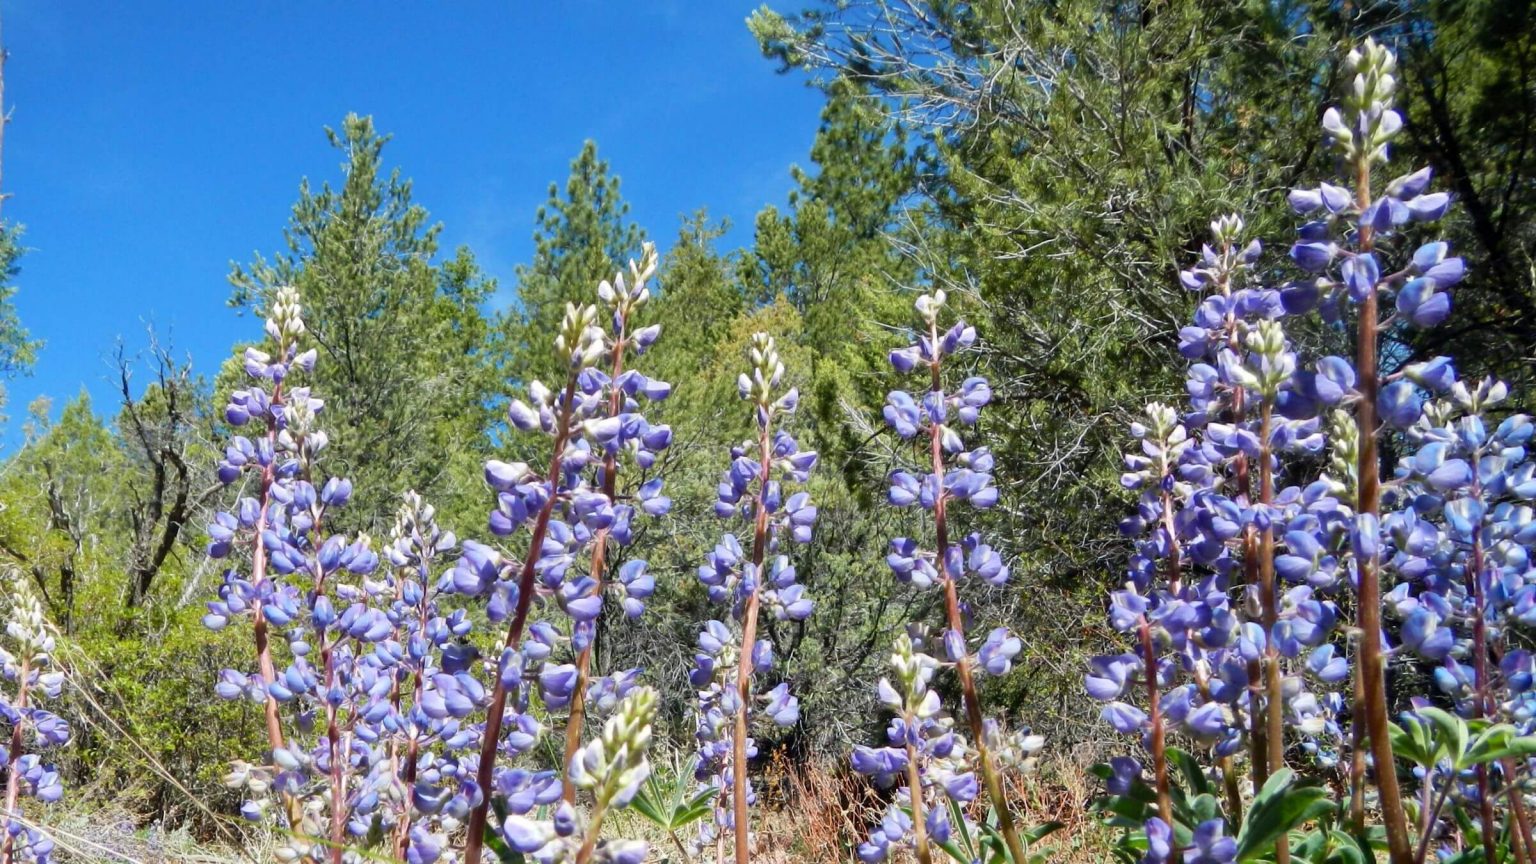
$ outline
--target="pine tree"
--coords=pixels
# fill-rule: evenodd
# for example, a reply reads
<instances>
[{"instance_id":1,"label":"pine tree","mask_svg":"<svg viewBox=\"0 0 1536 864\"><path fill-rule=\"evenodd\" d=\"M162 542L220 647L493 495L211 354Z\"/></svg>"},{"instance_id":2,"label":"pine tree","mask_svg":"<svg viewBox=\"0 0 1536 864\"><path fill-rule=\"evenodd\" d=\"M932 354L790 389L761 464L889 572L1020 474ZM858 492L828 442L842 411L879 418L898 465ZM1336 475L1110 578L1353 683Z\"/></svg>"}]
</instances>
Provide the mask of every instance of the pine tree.
<instances>
[{"instance_id":1,"label":"pine tree","mask_svg":"<svg viewBox=\"0 0 1536 864\"><path fill-rule=\"evenodd\" d=\"M866 413L884 397L876 373L883 372L885 352L890 348L888 323L905 320L908 302L899 289L911 287L916 276L914 263L903 256L889 236L904 232L902 205L915 187L918 163L901 128L890 121L858 86L843 78L830 87L821 125L811 151L812 169L793 168L796 187L790 194L787 214L770 205L757 214L753 247L742 255L738 275L748 296L765 303L783 295L805 319L798 341L816 350L808 394L817 431L816 446L836 457L856 446L861 434L846 423L850 414Z\"/></svg>"},{"instance_id":2,"label":"pine tree","mask_svg":"<svg viewBox=\"0 0 1536 864\"><path fill-rule=\"evenodd\" d=\"M503 372L511 383L559 377L549 343L569 302L592 303L599 280L610 279L630 258L638 258L644 233L629 217L629 205L622 199L619 176L610 174L608 164L599 158L596 143L588 139L573 162L562 193L559 184L550 184L548 201L536 212L535 250L532 262L518 267L516 275L517 299L503 322L508 366Z\"/></svg>"},{"instance_id":3,"label":"pine tree","mask_svg":"<svg viewBox=\"0 0 1536 864\"><path fill-rule=\"evenodd\" d=\"M258 258L250 267L232 267L232 306L257 313L276 286L292 284L299 290L306 322L325 357L317 366L317 387L326 395L325 424L349 431L336 437L327 465L370 492L358 498L374 509L348 508L347 518L381 529L397 507L397 495L413 489L439 504L441 513L470 515L479 490L478 473L492 401L499 393L490 349L491 325L482 310L495 288L464 248L447 261L437 261L439 225L429 223L427 210L412 200L412 187L397 167L384 174L383 150L388 138L377 133L370 118L348 115L339 131L326 130L331 144L344 155L342 186L324 184L315 192L305 180L285 233L286 251L271 263Z\"/></svg>"}]
</instances>

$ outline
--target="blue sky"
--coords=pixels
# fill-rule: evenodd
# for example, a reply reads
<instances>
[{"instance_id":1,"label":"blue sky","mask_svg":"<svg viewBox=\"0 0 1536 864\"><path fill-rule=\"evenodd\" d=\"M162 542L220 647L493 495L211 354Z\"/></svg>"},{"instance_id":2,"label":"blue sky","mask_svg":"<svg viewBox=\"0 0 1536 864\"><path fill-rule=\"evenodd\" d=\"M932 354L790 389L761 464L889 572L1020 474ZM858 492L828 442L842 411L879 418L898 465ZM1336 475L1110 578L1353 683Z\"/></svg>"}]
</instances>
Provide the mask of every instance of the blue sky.
<instances>
[{"instance_id":1,"label":"blue sky","mask_svg":"<svg viewBox=\"0 0 1536 864\"><path fill-rule=\"evenodd\" d=\"M14 447L25 406L40 393L61 401L86 386L100 409L113 407L110 356L117 339L142 347L149 324L208 372L254 324L226 307L228 262L280 250L282 229L302 176L316 181L339 177L339 155L328 147L322 130L352 111L374 115L378 128L394 135L386 158L415 180L415 196L444 226L444 248L467 244L505 287L516 264L530 256L534 211L589 136L620 176L637 221L665 248L675 235L680 215L703 206L735 223L728 245L748 242L752 217L763 204L782 202L790 186L789 165L806 162L818 120L819 96L760 57L743 21L757 3L717 0L401 3L329 2L105 2L0 0L7 48L5 101L14 114L4 141L5 216L28 228L17 305L24 324L46 342L33 377L11 381L0 445Z\"/></svg>"}]
</instances>

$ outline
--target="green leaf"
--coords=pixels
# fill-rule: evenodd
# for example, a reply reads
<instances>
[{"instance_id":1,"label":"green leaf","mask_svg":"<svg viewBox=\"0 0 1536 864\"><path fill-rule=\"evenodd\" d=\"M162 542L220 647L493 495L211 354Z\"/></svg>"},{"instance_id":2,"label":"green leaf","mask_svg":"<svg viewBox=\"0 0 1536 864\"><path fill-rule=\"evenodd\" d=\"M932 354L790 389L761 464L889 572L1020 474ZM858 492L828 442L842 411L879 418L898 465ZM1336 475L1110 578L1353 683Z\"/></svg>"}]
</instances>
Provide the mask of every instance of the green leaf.
<instances>
[{"instance_id":1,"label":"green leaf","mask_svg":"<svg viewBox=\"0 0 1536 864\"><path fill-rule=\"evenodd\" d=\"M666 830L671 827L670 814L664 814L655 796L656 790L649 782L644 785L631 801L630 807L651 823Z\"/></svg>"},{"instance_id":2,"label":"green leaf","mask_svg":"<svg viewBox=\"0 0 1536 864\"><path fill-rule=\"evenodd\" d=\"M1469 729L1465 721L1441 709L1433 707L1420 708L1416 713L1430 722L1434 726L1440 748L1456 767L1465 767L1463 761L1468 744Z\"/></svg>"},{"instance_id":3,"label":"green leaf","mask_svg":"<svg viewBox=\"0 0 1536 864\"><path fill-rule=\"evenodd\" d=\"M1488 728L1474 740L1468 751L1467 758L1468 763L1473 765L1494 762L1507 758L1524 758L1536 753L1536 736L1522 736L1512 727L1505 723Z\"/></svg>"},{"instance_id":4,"label":"green leaf","mask_svg":"<svg viewBox=\"0 0 1536 864\"><path fill-rule=\"evenodd\" d=\"M1327 836L1330 853L1326 859L1329 864L1367 864L1371 860L1366 851L1362 849L1354 837L1345 832L1336 829L1329 832Z\"/></svg>"},{"instance_id":5,"label":"green leaf","mask_svg":"<svg viewBox=\"0 0 1536 864\"><path fill-rule=\"evenodd\" d=\"M1012 859L1005 840L1000 832L994 824L995 814L989 811L989 817L986 823L980 826L982 834L983 861L987 864L1013 864Z\"/></svg>"},{"instance_id":6,"label":"green leaf","mask_svg":"<svg viewBox=\"0 0 1536 864\"><path fill-rule=\"evenodd\" d=\"M972 860L971 856L960 849L953 839L944 843L938 843L934 844L953 860L962 864L968 864Z\"/></svg>"},{"instance_id":7,"label":"green leaf","mask_svg":"<svg viewBox=\"0 0 1536 864\"><path fill-rule=\"evenodd\" d=\"M1410 718L1405 721L1408 725L1389 724L1389 737L1395 754L1421 767L1428 768L1436 762L1431 745L1425 732L1424 724L1415 722Z\"/></svg>"},{"instance_id":8,"label":"green leaf","mask_svg":"<svg viewBox=\"0 0 1536 864\"><path fill-rule=\"evenodd\" d=\"M1027 828L1023 833L1023 837L1026 843L1033 844L1065 827L1064 823L1057 821L1051 821Z\"/></svg>"},{"instance_id":9,"label":"green leaf","mask_svg":"<svg viewBox=\"0 0 1536 864\"><path fill-rule=\"evenodd\" d=\"M720 791L717 787L707 787L675 810L672 816L672 823L670 827L675 830L684 827L709 815L712 808L712 803Z\"/></svg>"},{"instance_id":10,"label":"green leaf","mask_svg":"<svg viewBox=\"0 0 1536 864\"><path fill-rule=\"evenodd\" d=\"M1208 794L1212 791L1208 780L1199 762L1192 754L1175 747L1168 747L1166 751L1166 757L1182 777L1183 783L1192 795L1198 796Z\"/></svg>"},{"instance_id":11,"label":"green leaf","mask_svg":"<svg viewBox=\"0 0 1536 864\"><path fill-rule=\"evenodd\" d=\"M1318 787L1295 787L1295 773L1286 767L1274 773L1265 784L1250 807L1237 839L1237 861L1242 862L1256 860L1260 855L1272 850L1277 840L1293 829L1336 807L1335 803L1328 799L1327 791Z\"/></svg>"},{"instance_id":12,"label":"green leaf","mask_svg":"<svg viewBox=\"0 0 1536 864\"><path fill-rule=\"evenodd\" d=\"M964 854L955 860L968 863L977 857L975 845L962 809L953 799L949 799L948 804L950 811L950 820L952 827L952 838L958 838L961 844L960 848Z\"/></svg>"}]
</instances>

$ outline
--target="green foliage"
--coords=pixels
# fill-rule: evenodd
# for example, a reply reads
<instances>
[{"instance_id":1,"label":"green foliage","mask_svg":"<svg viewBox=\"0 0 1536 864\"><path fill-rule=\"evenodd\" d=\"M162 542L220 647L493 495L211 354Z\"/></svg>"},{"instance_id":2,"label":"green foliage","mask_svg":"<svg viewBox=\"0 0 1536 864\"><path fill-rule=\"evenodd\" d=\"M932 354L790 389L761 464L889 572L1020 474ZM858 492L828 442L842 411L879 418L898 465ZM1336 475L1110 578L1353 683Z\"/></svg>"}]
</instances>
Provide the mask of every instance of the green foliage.
<instances>
[{"instance_id":1,"label":"green foliage","mask_svg":"<svg viewBox=\"0 0 1536 864\"><path fill-rule=\"evenodd\" d=\"M667 778L663 779L659 772L653 771L631 803L632 808L655 826L675 838L677 832L713 814L712 802L719 792L718 788L710 786L699 788L694 776L698 757L690 757L686 762L672 765Z\"/></svg>"},{"instance_id":2,"label":"green foliage","mask_svg":"<svg viewBox=\"0 0 1536 864\"><path fill-rule=\"evenodd\" d=\"M1055 3L911 4L856 0L779 13L764 7L749 22L765 53L788 69L804 69L828 94L828 112L852 92L863 115L882 116L916 174L900 202L912 215L893 241L909 259L900 285L919 277L949 290L983 337L982 369L999 397L985 429L1007 484L988 531L1012 538L1013 568L1032 598L1028 608L1007 609L1017 630L1046 637L1025 642L1049 672L1015 683L1012 698L1028 717L1074 717L1091 711L1074 680L1100 634L1074 622L1095 620L1099 581L1120 567L1115 525L1124 509L1117 478L1116 433L1145 402L1180 386L1164 362L1192 302L1178 284L1177 269L1197 252L1188 238L1203 236L1215 200L1258 221L1276 218L1278 190L1319 158L1307 137L1274 134L1310 124L1330 47L1325 34L1296 32L1308 26L1305 2L1245 2L1220 6L1189 0L1145 6L1073 0ZM1041 729L1054 741L1075 739L1085 726L1071 723ZM849 195L824 190L827 201L849 201ZM846 174L822 172L843 184Z\"/></svg>"},{"instance_id":3,"label":"green foliage","mask_svg":"<svg viewBox=\"0 0 1536 864\"><path fill-rule=\"evenodd\" d=\"M1237 861L1244 862L1262 860L1264 855L1273 853L1277 840L1297 828L1337 808L1337 803L1330 800L1328 790L1319 787L1298 785L1294 772L1288 768L1282 768L1270 776L1251 804L1237 838Z\"/></svg>"},{"instance_id":4,"label":"green foliage","mask_svg":"<svg viewBox=\"0 0 1536 864\"><path fill-rule=\"evenodd\" d=\"M550 185L548 202L536 212L535 250L532 262L518 267L516 276L517 300L503 322L507 362L502 371L507 382L554 381L562 375L548 346L569 302L591 302L597 281L611 278L629 258L638 258L645 233L628 218L629 205L622 199L619 176L609 174L608 164L599 158L596 143L588 140L574 160L563 190L555 182Z\"/></svg>"},{"instance_id":5,"label":"green foliage","mask_svg":"<svg viewBox=\"0 0 1536 864\"><path fill-rule=\"evenodd\" d=\"M1417 162L1431 164L1450 185L1460 214L1447 238L1467 259L1469 278L1457 288L1455 326L1417 336L1406 362L1441 353L1457 356L1465 376L1494 375L1523 390L1535 383L1527 358L1536 333L1536 186L1529 181L1536 170L1536 8L1526 0L1406 0L1371 10L1370 23L1401 45L1404 115L1408 150Z\"/></svg>"},{"instance_id":6,"label":"green foliage","mask_svg":"<svg viewBox=\"0 0 1536 864\"><path fill-rule=\"evenodd\" d=\"M1513 757L1526 758L1536 753L1536 738L1521 735L1515 727L1505 723L1495 724L1485 720L1468 721L1436 707L1424 707L1403 716L1403 723L1391 725L1393 751L1400 757L1431 771L1448 766L1449 773L1455 774L1475 767Z\"/></svg>"},{"instance_id":7,"label":"green foliage","mask_svg":"<svg viewBox=\"0 0 1536 864\"><path fill-rule=\"evenodd\" d=\"M71 751L77 778L87 778L101 790L116 790L124 809L196 824L206 831L240 803L219 781L228 768L229 752L251 752L261 747L261 707L246 701L229 702L210 698L209 685L223 668L242 668L255 662L252 647L224 638L202 626L200 606L186 606L173 612L166 611L144 637L125 637L106 629L83 635L71 644L67 657L75 681L89 689L88 696L73 694L69 717L80 718L78 739Z\"/></svg>"},{"instance_id":8,"label":"green foliage","mask_svg":"<svg viewBox=\"0 0 1536 864\"><path fill-rule=\"evenodd\" d=\"M1301 860L1324 862L1349 860L1347 849L1359 853L1359 842L1333 827L1340 806L1323 787L1306 784L1288 767L1273 773L1250 803L1239 826L1233 814L1224 810L1198 761L1191 753L1169 748L1173 837L1177 845L1186 846L1198 825L1217 819L1225 821L1228 835L1235 836L1237 862L1272 861L1277 839L1312 825L1315 830L1291 837ZM1124 793L1106 795L1093 802L1090 808L1110 825L1123 830L1114 850L1119 861L1137 862L1147 848L1146 823L1158 815L1156 793L1138 776ZM1113 776L1109 765L1095 765L1091 773L1103 782Z\"/></svg>"},{"instance_id":9,"label":"green foliage","mask_svg":"<svg viewBox=\"0 0 1536 864\"><path fill-rule=\"evenodd\" d=\"M126 461L102 419L94 413L89 399L83 392L65 404L57 422L49 421L47 400L33 404L23 447L0 474L0 553L30 574L49 616L67 635L79 625L100 624L100 617L80 623L81 613L91 615L92 608L81 603L82 582L109 563L115 551L96 542L122 525L113 512L124 491L119 487Z\"/></svg>"},{"instance_id":10,"label":"green foliage","mask_svg":"<svg viewBox=\"0 0 1536 864\"><path fill-rule=\"evenodd\" d=\"M819 130L811 151L813 172L796 167L787 214L770 205L756 217L754 243L738 261L738 277L747 296L763 304L783 296L803 318L803 326L791 338L812 348L807 412L814 423L814 445L839 467L869 433L861 422L883 403L887 352L895 341L887 322L907 320L910 303L903 290L913 285L917 269L888 235L909 230L900 223L902 205L914 188L918 169L903 128L890 122L852 81L840 80L830 87Z\"/></svg>"},{"instance_id":11,"label":"green foliage","mask_svg":"<svg viewBox=\"0 0 1536 864\"><path fill-rule=\"evenodd\" d=\"M258 314L277 286L294 285L302 298L305 320L323 355L312 384L327 396L327 425L350 432L336 437L326 459L332 470L371 492L357 508L347 508L346 526L385 531L399 494L414 489L438 504L447 523L459 527L479 522L479 464L487 448L492 402L501 392L490 342L491 324L482 309L496 289L466 248L445 260L437 260L440 226L429 223L426 209L412 200L412 187L397 168L385 172L382 150L389 139L376 133L370 118L348 115L340 130L326 130L331 144L344 156L340 188L324 183L317 192L305 180L285 231L285 251L274 259L231 268L232 306ZM225 396L235 380L226 374L220 395Z\"/></svg>"},{"instance_id":12,"label":"green foliage","mask_svg":"<svg viewBox=\"0 0 1536 864\"><path fill-rule=\"evenodd\" d=\"M6 378L29 372L42 342L32 339L19 319L14 306L13 298L17 290L14 280L19 271L19 260L23 251L20 241L22 229L14 224L0 222L0 378ZM4 408L5 388L0 384L0 408Z\"/></svg>"}]
</instances>

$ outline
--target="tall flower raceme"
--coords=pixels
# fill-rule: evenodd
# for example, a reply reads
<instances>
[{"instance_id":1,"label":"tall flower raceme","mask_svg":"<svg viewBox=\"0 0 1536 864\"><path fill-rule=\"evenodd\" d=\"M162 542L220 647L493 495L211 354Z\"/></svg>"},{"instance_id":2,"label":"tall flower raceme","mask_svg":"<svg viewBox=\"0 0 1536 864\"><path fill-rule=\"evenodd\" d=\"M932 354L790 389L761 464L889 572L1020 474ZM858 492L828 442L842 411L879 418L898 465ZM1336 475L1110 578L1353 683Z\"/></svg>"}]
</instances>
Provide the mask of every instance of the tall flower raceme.
<instances>
[{"instance_id":1,"label":"tall flower raceme","mask_svg":"<svg viewBox=\"0 0 1536 864\"><path fill-rule=\"evenodd\" d=\"M4 810L0 814L3 838L0 842L0 863L33 862L44 864L51 860L55 842L42 830L26 821L19 813L23 796L45 803L57 802L63 795L63 786L56 770L44 760L48 751L67 744L72 734L67 721L40 706L42 699L59 697L64 680L63 673L51 668L54 642L39 601L25 575L13 567L3 575L7 599L5 644L0 644L0 668L12 691L0 693L0 720L4 720L4 744L0 751L6 770Z\"/></svg>"},{"instance_id":2,"label":"tall flower raceme","mask_svg":"<svg viewBox=\"0 0 1536 864\"><path fill-rule=\"evenodd\" d=\"M638 615L654 584L643 561L631 560L610 575L605 566L611 544L622 547L631 543L637 515L661 515L671 507L658 479L645 480L621 500L616 497L620 458L628 453L640 469L648 469L671 440L670 428L650 425L639 411L641 402L665 399L671 386L624 367L626 355L643 353L659 335L659 327L632 329L633 316L650 295L645 283L655 270L655 251L648 246L644 261L598 288L611 327L600 327L598 305L569 306L553 347L567 372L557 391L535 381L527 388L531 401L514 400L508 411L511 423L517 430L551 438L549 467L542 475L524 463L488 462L484 473L498 500L488 519L491 533L502 538L528 532L523 558L475 544L452 576L456 592L486 599L489 620L506 626L506 638L492 670L494 684L482 737L475 784L486 793L471 812L465 856L467 864L479 862L493 801L510 815L526 817L530 807L543 805L547 787L563 797L568 811L580 783L555 771L534 774L504 765L528 750L543 732L543 725L529 710L529 695L536 690L550 713L572 708L567 747L573 759L587 707L612 708L636 686L638 669L599 678L590 678L590 652L607 593L617 593L627 614ZM547 621L528 624L535 598L558 608L571 621L567 633ZM506 818L500 828L504 841L525 854L540 834L514 834ZM575 662L562 662L567 640Z\"/></svg>"},{"instance_id":3,"label":"tall flower raceme","mask_svg":"<svg viewBox=\"0 0 1536 864\"><path fill-rule=\"evenodd\" d=\"M1529 813L1519 788L1530 768L1509 751L1476 759L1419 765L1418 842L1412 842L1392 744L1413 737L1391 726L1383 681L1387 659L1434 663L1437 688L1473 723L1501 719L1529 732L1530 658L1508 638L1536 606L1530 571L1532 467L1524 455L1532 424L1522 415L1495 417L1503 385L1459 382L1448 358L1435 358L1386 373L1378 347L1383 336L1444 321L1464 267L1443 242L1413 243L1414 224L1438 221L1450 200L1428 189L1428 168L1404 175L1375 190L1372 180L1402 122L1392 109L1394 56L1369 40L1346 61L1353 78L1343 109L1329 109L1322 124L1348 167L1349 182L1291 192L1292 209L1309 217L1290 256L1308 275L1275 287L1262 284L1259 245L1239 242L1240 221L1221 219L1200 264L1182 276L1187 288L1211 292L1181 336L1181 351L1191 359L1188 412L1158 406L1136 430L1141 450L1127 458L1126 484L1143 492L1137 512L1124 526L1140 539L1123 589L1111 599L1111 622L1144 650L1095 659L1087 685L1117 729L1142 734L1154 763L1143 845L1146 860L1232 860L1254 821L1240 823L1235 760L1245 751L1261 799L1291 783L1288 761L1321 777L1342 770L1351 786L1347 820L1362 837L1367 770L1374 781L1386 850L1394 864L1423 860L1443 826L1475 824L1485 860L1496 861L1498 837L1507 835L1517 861L1533 860ZM1168 772L1165 732L1208 750L1229 791L1226 816L1198 822ZM1334 326L1353 316L1356 356L1299 361L1286 343L1279 320L1317 310ZM1144 779L1141 763L1121 757L1102 771L1122 808ZM1392 479L1381 479L1377 443L1388 437L1402 454ZM1407 728L1423 729L1432 710L1421 693ZM1273 836L1278 860L1287 858L1286 835ZM1462 806L1460 823L1443 808Z\"/></svg>"},{"instance_id":4,"label":"tall flower raceme","mask_svg":"<svg viewBox=\"0 0 1536 864\"><path fill-rule=\"evenodd\" d=\"M264 763L235 762L225 781L249 794L242 811L249 820L275 819L286 838L277 853L285 862L355 859L377 833L391 838L402 857L425 864L438 858L446 837L479 793L459 772L417 771L418 763L433 760L420 746L427 740L457 751L474 741L455 721L468 715L485 696L461 652L448 650L452 636L468 632L462 612L444 618L436 613L430 581L431 558L453 546L453 538L436 529L430 508L411 496L390 553L395 573L378 575L379 557L367 537L351 539L324 531L331 509L345 505L352 493L350 482L333 477L316 486L328 437L317 425L324 404L305 387L286 388L292 376L313 370L315 352L298 350L304 330L297 294L285 287L274 298L266 328L277 350L246 349L244 366L253 383L232 395L224 416L234 427L255 426L256 437L234 436L218 472L228 485L250 476L256 495L241 496L231 512L218 512L209 528L209 556L231 564L203 622L220 630L236 619L250 619L256 642L257 672L224 671L215 691L226 699L248 698L265 706L270 748ZM420 682L419 700L402 702L401 686ZM284 637L283 668L269 638L275 633ZM435 647L445 659L427 658ZM414 741L418 759L408 760Z\"/></svg>"},{"instance_id":5,"label":"tall flower raceme","mask_svg":"<svg viewBox=\"0 0 1536 864\"><path fill-rule=\"evenodd\" d=\"M1021 648L1020 640L1001 627L992 629L974 648L966 633L967 613L958 594L961 580L972 576L996 587L1007 583L1009 572L1000 555L976 532L953 541L951 506L963 502L980 511L994 506L999 495L991 476L994 458L986 447L967 449L960 428L974 425L993 394L985 378L967 377L954 389L946 389L944 361L975 343L976 331L961 320L941 332L939 321L947 302L943 290L921 295L915 303L923 324L912 345L892 352L890 361L899 373L923 372L929 389L919 397L899 389L889 394L883 416L900 437L921 442L922 467L917 473L901 470L891 476L887 499L898 508L917 505L932 514L933 538L931 546L912 538L896 538L886 559L898 579L919 588L943 591L946 615L943 629L934 638L899 638L893 660L900 688L886 678L880 688L882 702L895 712L885 748L856 750L854 767L882 782L903 782L897 801L858 853L866 861L883 860L894 846L910 844L920 861L929 861L931 843L945 843L951 828L945 799L964 804L986 791L1012 860L1024 862L1024 850L1002 783L1003 770L1030 768L1043 741L1026 730L1009 733L982 712L976 674L1004 676ZM961 684L969 741L951 730L927 681L934 667L952 665Z\"/></svg>"},{"instance_id":6,"label":"tall flower raceme","mask_svg":"<svg viewBox=\"0 0 1536 864\"><path fill-rule=\"evenodd\" d=\"M366 794L378 801L355 827L362 828L372 813L390 838L392 855L413 864L430 864L447 850L450 836L463 822L479 790L470 783L478 737L469 718L487 701L484 687L474 675L479 655L467 640L472 627L464 608L448 610L439 605L452 588L452 574L444 564L459 552L455 535L437 525L435 509L414 492L407 492L383 556L388 565L379 575L364 579L361 586L373 605L384 610L395 632L381 647L392 661L387 707L380 701L372 701L363 718L377 723L362 726L364 739L373 736L373 763L365 781Z\"/></svg>"},{"instance_id":7,"label":"tall flower raceme","mask_svg":"<svg viewBox=\"0 0 1536 864\"><path fill-rule=\"evenodd\" d=\"M630 670L595 680L591 676L592 654L606 594L616 593L626 618L639 618L655 586L646 561L634 557L615 567L622 549L634 542L637 516L662 516L670 510L671 502L662 492L662 479L643 477L672 439L670 426L649 424L641 413L640 396L652 402L669 396L671 385L626 367L627 360L644 354L660 335L660 325L636 328L633 320L651 295L647 286L659 263L654 244L645 243L641 260L629 262L628 274L622 271L598 286L599 299L608 314L607 375L599 384L604 413L587 421L593 443L600 446L600 460L594 460L592 483L614 504L611 522L599 525L593 535L587 576L577 579L585 600L566 607L572 618L571 644L576 653L565 741L565 764L569 764L579 750L589 699L609 707L632 686L639 670ZM633 456L633 466L641 472L640 481L621 498L619 480L625 454ZM573 777L565 777L563 800L574 802L576 787Z\"/></svg>"},{"instance_id":8,"label":"tall flower raceme","mask_svg":"<svg viewBox=\"0 0 1536 864\"><path fill-rule=\"evenodd\" d=\"M818 458L814 451L804 451L777 423L798 408L798 391L784 386L785 369L772 337L760 332L752 337L750 351L751 370L738 376L738 394L752 405L758 437L731 449L731 464L717 488L716 515L726 519L739 519L753 527L750 550L732 533L725 533L697 571L711 601L726 605L740 632L721 620L711 620L700 634L691 680L699 697L697 728L699 781L721 789L712 823L701 825L700 845L723 838L723 832L733 833L737 864L749 862L751 845L748 809L754 798L746 768L757 751L750 730L755 707L778 726L793 726L799 719L798 701L783 682L762 695L754 692L754 676L770 672L774 662L772 643L758 634L760 612L766 608L777 620L804 621L814 606L798 582L782 541L786 535L798 543L810 542L817 510L804 490L786 495L786 483L805 484Z\"/></svg>"}]
</instances>

